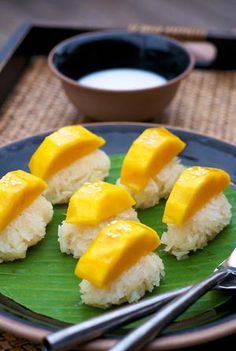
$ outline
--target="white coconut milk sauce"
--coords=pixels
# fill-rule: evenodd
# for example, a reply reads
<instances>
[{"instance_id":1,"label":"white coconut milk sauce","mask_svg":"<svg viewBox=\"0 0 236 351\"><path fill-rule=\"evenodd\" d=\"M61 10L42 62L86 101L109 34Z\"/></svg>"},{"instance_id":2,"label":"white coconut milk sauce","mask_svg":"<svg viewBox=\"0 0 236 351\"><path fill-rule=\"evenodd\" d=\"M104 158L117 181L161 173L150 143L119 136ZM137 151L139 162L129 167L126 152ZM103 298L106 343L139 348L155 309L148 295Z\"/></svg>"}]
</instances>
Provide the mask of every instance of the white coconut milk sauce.
<instances>
[{"instance_id":1,"label":"white coconut milk sauce","mask_svg":"<svg viewBox=\"0 0 236 351\"><path fill-rule=\"evenodd\" d=\"M94 72L83 77L78 80L79 83L85 86L93 88L112 90L116 91L123 90L135 90L140 89L151 88L163 85L167 81L164 77L153 72L148 71L139 69L123 68L116 68L114 69L108 69Z\"/></svg>"}]
</instances>

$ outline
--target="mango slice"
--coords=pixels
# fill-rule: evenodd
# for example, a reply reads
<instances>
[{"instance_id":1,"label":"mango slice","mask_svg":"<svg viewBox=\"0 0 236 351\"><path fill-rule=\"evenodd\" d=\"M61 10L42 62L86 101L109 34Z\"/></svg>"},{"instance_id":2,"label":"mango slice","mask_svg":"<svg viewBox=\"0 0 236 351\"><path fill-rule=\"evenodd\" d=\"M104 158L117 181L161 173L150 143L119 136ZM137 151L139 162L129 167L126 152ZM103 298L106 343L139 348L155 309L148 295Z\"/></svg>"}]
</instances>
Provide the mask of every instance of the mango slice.
<instances>
[{"instance_id":1,"label":"mango slice","mask_svg":"<svg viewBox=\"0 0 236 351\"><path fill-rule=\"evenodd\" d=\"M97 149L105 143L104 139L96 135L79 125L72 126L66 126L46 137L32 156L29 165L31 173L44 179L46 179L60 170L66 167L75 161Z\"/></svg>"},{"instance_id":2,"label":"mango slice","mask_svg":"<svg viewBox=\"0 0 236 351\"><path fill-rule=\"evenodd\" d=\"M137 191L142 190L147 184L151 177L155 175L185 148L186 144L179 138L164 128L149 128L144 131L132 144L123 162L121 173L121 183Z\"/></svg>"},{"instance_id":3,"label":"mango slice","mask_svg":"<svg viewBox=\"0 0 236 351\"><path fill-rule=\"evenodd\" d=\"M230 183L230 175L223 170L214 168L194 166L185 170L184 170L175 184L167 201L164 213L163 220L164 223L179 225L182 225L215 196L224 191L224 190Z\"/></svg>"},{"instance_id":4,"label":"mango slice","mask_svg":"<svg viewBox=\"0 0 236 351\"><path fill-rule=\"evenodd\" d=\"M71 197L68 208L67 213L66 219L66 223L77 224L95 225L131 207L135 204L135 201L129 193L124 189L115 185L101 181L96 181L94 182L86 183Z\"/></svg>"},{"instance_id":5,"label":"mango slice","mask_svg":"<svg viewBox=\"0 0 236 351\"><path fill-rule=\"evenodd\" d=\"M0 230L2 230L13 220L26 208L47 188L47 184L41 179L35 176L21 170L17 170L8 173L0 179L0 214L1 212L0 221Z\"/></svg>"},{"instance_id":6,"label":"mango slice","mask_svg":"<svg viewBox=\"0 0 236 351\"><path fill-rule=\"evenodd\" d=\"M90 282L99 288L104 288L118 277L125 271L132 267L141 257L148 254L160 245L160 240L158 234L152 229L145 225L138 222L124 220L114 221L114 222L101 230L96 238L81 257L77 264L75 271L75 275Z\"/></svg>"}]
</instances>

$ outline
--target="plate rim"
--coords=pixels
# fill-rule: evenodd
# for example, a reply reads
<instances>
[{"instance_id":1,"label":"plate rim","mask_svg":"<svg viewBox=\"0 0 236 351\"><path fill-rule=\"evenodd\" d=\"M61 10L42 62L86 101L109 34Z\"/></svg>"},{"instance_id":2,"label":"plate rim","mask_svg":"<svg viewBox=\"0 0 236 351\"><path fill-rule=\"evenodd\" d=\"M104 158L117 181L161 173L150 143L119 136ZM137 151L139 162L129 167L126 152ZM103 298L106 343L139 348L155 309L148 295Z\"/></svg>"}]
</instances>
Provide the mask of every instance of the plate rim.
<instances>
[{"instance_id":1,"label":"plate rim","mask_svg":"<svg viewBox=\"0 0 236 351\"><path fill-rule=\"evenodd\" d=\"M163 335L154 340L147 348L147 350L151 350L166 349L166 350L177 349L183 347L198 345L225 337L231 335L236 332L236 315L235 318L228 320L220 319L216 325L209 326L209 324L204 325L196 330L192 329L181 332L176 332L172 335ZM28 323L13 319L1 313L0 310L0 329L13 334L19 337L25 338L35 343L42 343L43 339L52 332L47 329L32 323ZM187 128L181 128L169 125L158 123L126 122L96 122L92 123L82 123L82 125L88 128L93 127L121 126L125 127L129 126L150 128L151 127L159 126L205 138L212 141L231 148L234 148L236 153L236 145L221 139L210 136L206 134L200 133ZM90 342L86 346L86 351L103 351L113 346L117 342L117 338L112 337L108 339L104 338L100 338ZM57 129L51 129L40 133L36 134L5 144L0 147L0 152L6 148L20 144L23 142L26 143L37 137L42 137L52 132Z\"/></svg>"},{"instance_id":2,"label":"plate rim","mask_svg":"<svg viewBox=\"0 0 236 351\"><path fill-rule=\"evenodd\" d=\"M177 127L172 125L168 125L163 123L141 122L135 122L129 121L127 122L93 122L79 123L77 124L87 128L91 127L110 126L129 126L152 127L161 127L191 134L196 135L200 137L204 137L211 140L212 142L216 142L224 144L226 146L236 148L236 144L235 144L224 139L220 139L219 137L215 137L207 134L198 132L193 130L189 128L185 128ZM43 136L53 132L63 127L64 126L62 126L58 128L54 128L46 130L40 133L30 135L23 138L17 139L13 142L5 143L4 144L0 146L0 151L5 148L20 143L23 141L28 141L33 138Z\"/></svg>"}]
</instances>

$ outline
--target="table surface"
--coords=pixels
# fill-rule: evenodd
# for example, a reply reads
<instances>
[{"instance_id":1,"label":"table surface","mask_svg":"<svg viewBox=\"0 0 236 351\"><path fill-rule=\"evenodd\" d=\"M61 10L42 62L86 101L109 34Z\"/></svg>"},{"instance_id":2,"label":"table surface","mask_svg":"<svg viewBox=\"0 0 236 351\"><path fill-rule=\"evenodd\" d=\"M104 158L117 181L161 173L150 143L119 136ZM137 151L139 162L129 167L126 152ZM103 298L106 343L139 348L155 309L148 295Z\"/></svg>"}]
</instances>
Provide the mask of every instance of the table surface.
<instances>
[{"instance_id":1,"label":"table surface","mask_svg":"<svg viewBox=\"0 0 236 351\"><path fill-rule=\"evenodd\" d=\"M138 22L142 22L155 25L172 25L200 27L204 27L212 29L218 29L231 28L235 27L236 0L230 0L171 0L100 0L42 0L38 1L26 0L0 0L0 48L4 43L8 37L23 21L52 22L64 25L105 27L115 27L126 26L131 23Z\"/></svg>"},{"instance_id":2,"label":"table surface","mask_svg":"<svg viewBox=\"0 0 236 351\"><path fill-rule=\"evenodd\" d=\"M146 23L156 25L171 25L205 27L212 29L223 29L235 27L236 0L190 0L122 0L117 1L111 0L44 0L39 1L25 0L0 0L0 47L6 42L10 34L24 21L60 23L62 25L105 27L116 27L125 26L131 23ZM40 350L40 347L5 333L0 333L0 351L16 350L18 351L29 350ZM236 340L236 336L232 336L222 340L214 342L209 345L185 349L186 350L207 350L212 349L217 350L227 345L233 344Z\"/></svg>"}]
</instances>

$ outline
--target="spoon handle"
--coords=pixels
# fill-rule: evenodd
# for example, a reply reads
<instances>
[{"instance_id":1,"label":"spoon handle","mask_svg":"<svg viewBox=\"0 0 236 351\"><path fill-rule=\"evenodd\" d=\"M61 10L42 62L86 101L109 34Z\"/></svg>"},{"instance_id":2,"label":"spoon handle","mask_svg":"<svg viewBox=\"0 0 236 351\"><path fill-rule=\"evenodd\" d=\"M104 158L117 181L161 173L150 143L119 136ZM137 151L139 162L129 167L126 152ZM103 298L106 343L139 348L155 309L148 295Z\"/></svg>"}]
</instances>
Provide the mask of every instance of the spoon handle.
<instances>
[{"instance_id":1,"label":"spoon handle","mask_svg":"<svg viewBox=\"0 0 236 351\"><path fill-rule=\"evenodd\" d=\"M109 351L124 351L133 350L137 351L142 349L156 337L162 330L166 326L183 312L199 298L205 293L212 288L219 282L223 280L229 273L226 268L222 270L218 270L213 273L205 279L200 282L196 284L185 292L168 303L157 312L146 322L136 329L130 333L114 346Z\"/></svg>"},{"instance_id":2,"label":"spoon handle","mask_svg":"<svg viewBox=\"0 0 236 351\"><path fill-rule=\"evenodd\" d=\"M45 351L47 350L54 351L65 350L75 345L79 345L96 338L102 335L106 332L149 315L154 312L163 305L182 293L188 290L190 286L176 289L169 292L145 299L143 301L117 309L113 311L106 313L101 316L94 318L76 325L73 325L69 327L48 335L43 342Z\"/></svg>"}]
</instances>

